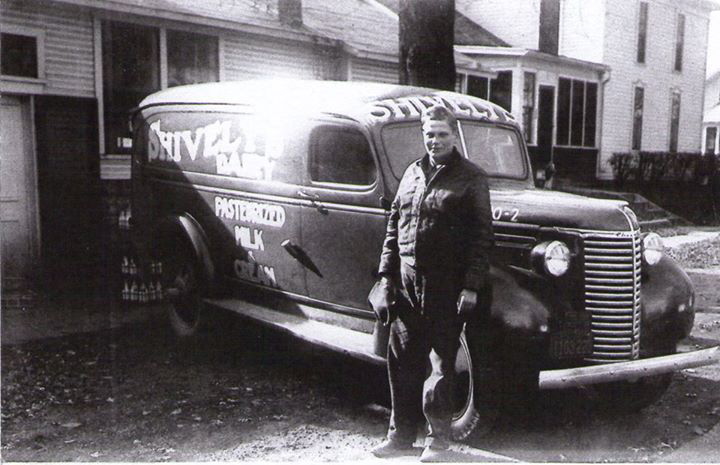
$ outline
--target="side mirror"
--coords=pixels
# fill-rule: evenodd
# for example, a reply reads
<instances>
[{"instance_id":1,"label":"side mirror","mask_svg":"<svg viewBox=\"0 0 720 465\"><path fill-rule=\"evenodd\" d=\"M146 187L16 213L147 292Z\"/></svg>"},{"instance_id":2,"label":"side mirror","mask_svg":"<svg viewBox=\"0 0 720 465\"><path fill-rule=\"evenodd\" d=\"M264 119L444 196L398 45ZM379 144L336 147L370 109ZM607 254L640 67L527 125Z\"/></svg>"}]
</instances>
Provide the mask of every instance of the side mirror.
<instances>
[{"instance_id":1,"label":"side mirror","mask_svg":"<svg viewBox=\"0 0 720 465\"><path fill-rule=\"evenodd\" d=\"M384 210L389 211L391 210L392 202L383 196L380 196L379 201L379 206Z\"/></svg>"}]
</instances>

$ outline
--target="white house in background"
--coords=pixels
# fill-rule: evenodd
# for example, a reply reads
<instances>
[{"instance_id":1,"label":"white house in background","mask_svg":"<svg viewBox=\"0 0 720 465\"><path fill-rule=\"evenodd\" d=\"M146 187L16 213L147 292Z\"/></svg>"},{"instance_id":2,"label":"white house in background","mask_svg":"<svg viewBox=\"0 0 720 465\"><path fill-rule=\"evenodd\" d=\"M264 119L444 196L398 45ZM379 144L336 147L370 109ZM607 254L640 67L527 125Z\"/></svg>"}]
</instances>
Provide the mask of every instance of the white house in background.
<instances>
[{"instance_id":1,"label":"white house in background","mask_svg":"<svg viewBox=\"0 0 720 465\"><path fill-rule=\"evenodd\" d=\"M122 233L117 231L118 213L128 206L131 139L127 112L150 93L173 86L201 82L272 77L398 82L398 15L374 0L0 0L0 87L2 175L0 182L0 204L3 289L19 287L40 277L97 276L98 261L114 261L112 248L122 241ZM495 75L482 69L474 60L456 54L458 73L491 80Z\"/></svg>"},{"instance_id":2,"label":"white house in background","mask_svg":"<svg viewBox=\"0 0 720 465\"><path fill-rule=\"evenodd\" d=\"M718 70L706 79L705 94L705 99L703 123L702 145L704 153L720 154L720 70Z\"/></svg>"},{"instance_id":3,"label":"white house in background","mask_svg":"<svg viewBox=\"0 0 720 465\"><path fill-rule=\"evenodd\" d=\"M527 67L521 60L538 52L557 55L558 60L569 58L603 66L606 72L587 66L587 80L566 77L562 69L557 76L545 75L542 85L555 88L552 136L554 154L563 153L565 157L587 158L589 148L597 151L595 174L600 179L610 179L613 173L609 163L613 153L635 150L654 151L700 152L703 102L709 16L719 6L706 0L524 0L455 0L458 10L512 46L515 50L497 50L496 54L518 70ZM481 50L478 54L483 65L496 69L487 51ZM596 128L588 118L588 109L595 112ZM594 85L598 85L596 105L592 105ZM543 110L539 109L535 119L541 124ZM586 139L594 131L594 143ZM522 90L525 85L518 83L513 86Z\"/></svg>"}]
</instances>

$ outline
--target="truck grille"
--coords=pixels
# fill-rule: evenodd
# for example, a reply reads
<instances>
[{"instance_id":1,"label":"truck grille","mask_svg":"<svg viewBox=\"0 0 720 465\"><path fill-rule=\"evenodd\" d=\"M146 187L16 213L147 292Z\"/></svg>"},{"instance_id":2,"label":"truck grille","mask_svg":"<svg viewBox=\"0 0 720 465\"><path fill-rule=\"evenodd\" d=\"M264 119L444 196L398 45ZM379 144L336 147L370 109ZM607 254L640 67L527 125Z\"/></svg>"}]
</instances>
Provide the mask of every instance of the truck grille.
<instances>
[{"instance_id":1,"label":"truck grille","mask_svg":"<svg viewBox=\"0 0 720 465\"><path fill-rule=\"evenodd\" d=\"M585 273L585 308L590 314L593 339L593 354L585 360L595 363L615 362L635 359L639 356L640 333L641 251L639 231L608 233L584 233Z\"/></svg>"}]
</instances>

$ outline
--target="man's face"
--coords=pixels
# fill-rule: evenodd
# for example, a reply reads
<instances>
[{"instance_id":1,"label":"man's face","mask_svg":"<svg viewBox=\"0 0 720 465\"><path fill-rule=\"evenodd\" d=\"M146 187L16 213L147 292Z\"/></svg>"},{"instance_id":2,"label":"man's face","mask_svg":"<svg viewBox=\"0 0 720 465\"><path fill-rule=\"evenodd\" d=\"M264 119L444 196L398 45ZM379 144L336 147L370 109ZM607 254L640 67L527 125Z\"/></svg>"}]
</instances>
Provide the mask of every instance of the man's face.
<instances>
[{"instance_id":1,"label":"man's face","mask_svg":"<svg viewBox=\"0 0 720 465\"><path fill-rule=\"evenodd\" d=\"M457 139L457 136L447 121L441 120L428 120L423 124L422 129L425 147L427 152L432 158L438 162L443 162L452 151Z\"/></svg>"}]
</instances>

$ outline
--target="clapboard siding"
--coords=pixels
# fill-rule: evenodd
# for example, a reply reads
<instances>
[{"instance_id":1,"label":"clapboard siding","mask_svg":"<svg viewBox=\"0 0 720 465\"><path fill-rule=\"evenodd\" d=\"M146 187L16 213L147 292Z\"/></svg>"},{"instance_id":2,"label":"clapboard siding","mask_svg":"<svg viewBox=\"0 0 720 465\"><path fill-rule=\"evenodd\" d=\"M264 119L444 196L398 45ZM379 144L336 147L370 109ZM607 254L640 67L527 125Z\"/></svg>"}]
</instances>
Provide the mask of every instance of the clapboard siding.
<instances>
[{"instance_id":1,"label":"clapboard siding","mask_svg":"<svg viewBox=\"0 0 720 465\"><path fill-rule=\"evenodd\" d=\"M397 63L384 62L372 60L367 60L353 59L351 65L351 80L356 81L364 81L397 84L399 79L398 72L398 67Z\"/></svg>"},{"instance_id":2,"label":"clapboard siding","mask_svg":"<svg viewBox=\"0 0 720 465\"><path fill-rule=\"evenodd\" d=\"M311 45L285 43L277 41L271 41L250 36L225 36L224 41L224 52L223 61L225 69L225 80L237 80L267 77L276 77L318 79L329 79L334 77L335 63L333 58L314 50Z\"/></svg>"},{"instance_id":3,"label":"clapboard siding","mask_svg":"<svg viewBox=\"0 0 720 465\"><path fill-rule=\"evenodd\" d=\"M51 94L95 97L92 17L88 10L55 4L49 5L32 0L18 1L0 1L0 17L3 25L8 25L42 30L44 34L46 92Z\"/></svg>"}]
</instances>

